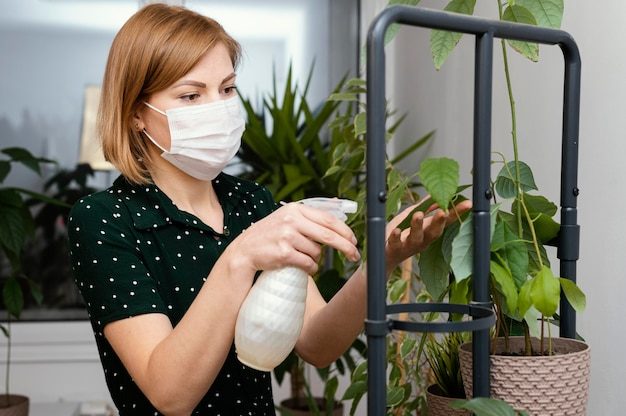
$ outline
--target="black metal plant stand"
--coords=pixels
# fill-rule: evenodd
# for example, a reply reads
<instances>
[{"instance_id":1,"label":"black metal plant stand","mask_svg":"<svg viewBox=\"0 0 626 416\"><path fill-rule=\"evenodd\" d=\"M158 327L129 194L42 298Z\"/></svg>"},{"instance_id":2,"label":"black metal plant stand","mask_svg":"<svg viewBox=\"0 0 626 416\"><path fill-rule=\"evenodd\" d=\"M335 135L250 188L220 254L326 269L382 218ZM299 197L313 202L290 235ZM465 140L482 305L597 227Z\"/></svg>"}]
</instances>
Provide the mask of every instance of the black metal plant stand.
<instances>
[{"instance_id":1,"label":"black metal plant stand","mask_svg":"<svg viewBox=\"0 0 626 416\"><path fill-rule=\"evenodd\" d=\"M564 54L565 66L562 142L561 193L561 225L557 243L560 262L560 275L575 282L579 243L579 229L576 209L580 89L580 58L576 42L567 32L528 25L515 24L426 9L403 6L386 8L372 23L367 36L367 205L368 307L365 325L368 344L368 414L374 416L384 415L386 407L386 337L390 331L433 332L473 331L473 396L488 397L490 392L489 367L489 329L495 321L489 298L490 217L489 204L492 195L490 187L492 78L493 38L504 38L559 46ZM384 253L385 249L385 69L384 36L387 28L394 23L473 34L476 39L475 59L473 189L473 220L474 230L473 301L471 305L435 304L416 304L386 305L386 298ZM472 320L461 322L406 322L388 319L387 315L403 312L436 312L462 313L471 316ZM562 295L561 308L560 337L575 338L576 314Z\"/></svg>"}]
</instances>

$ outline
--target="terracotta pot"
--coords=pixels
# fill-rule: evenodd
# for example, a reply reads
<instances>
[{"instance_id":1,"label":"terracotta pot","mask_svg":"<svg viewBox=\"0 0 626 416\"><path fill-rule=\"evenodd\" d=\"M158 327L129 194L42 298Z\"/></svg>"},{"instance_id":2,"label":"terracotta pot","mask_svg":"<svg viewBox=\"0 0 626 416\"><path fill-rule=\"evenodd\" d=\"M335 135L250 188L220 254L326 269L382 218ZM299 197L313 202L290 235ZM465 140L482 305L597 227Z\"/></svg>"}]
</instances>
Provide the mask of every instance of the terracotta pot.
<instances>
[{"instance_id":1,"label":"terracotta pot","mask_svg":"<svg viewBox=\"0 0 626 416\"><path fill-rule=\"evenodd\" d=\"M552 343L555 354L550 356L516 356L490 355L490 368L491 396L506 401L517 410L525 410L532 416L585 416L588 394L590 367L590 348L584 343L576 340L563 338L553 338ZM462 375L467 396L472 397L472 343L465 343L459 350ZM524 349L524 337L510 337L510 352L515 353L522 353ZM504 351L504 338L498 338L495 345L495 353L498 354ZM537 352L540 348L539 339L532 339L533 349ZM547 339L543 345L547 349Z\"/></svg>"},{"instance_id":2,"label":"terracotta pot","mask_svg":"<svg viewBox=\"0 0 626 416\"><path fill-rule=\"evenodd\" d=\"M462 409L454 409L448 405L453 402L460 399L447 397L442 395L443 394L440 388L435 384L428 387L426 394L428 409L428 416L470 416L470 412Z\"/></svg>"},{"instance_id":3,"label":"terracotta pot","mask_svg":"<svg viewBox=\"0 0 626 416\"><path fill-rule=\"evenodd\" d=\"M315 414L309 410L305 402L304 406L295 407L295 399L292 398L281 401L280 406L280 413L285 416L310 416ZM344 414L343 404L338 402L334 406L332 416L343 416ZM320 398L314 398L315 402L320 410L320 414L325 415L326 404L324 399Z\"/></svg>"},{"instance_id":4,"label":"terracotta pot","mask_svg":"<svg viewBox=\"0 0 626 416\"><path fill-rule=\"evenodd\" d=\"M28 416L29 410L29 398L25 396L19 395L14 395L12 394L8 396L9 407L1 407L7 405L6 397L8 397L4 395L0 395L0 416Z\"/></svg>"}]
</instances>

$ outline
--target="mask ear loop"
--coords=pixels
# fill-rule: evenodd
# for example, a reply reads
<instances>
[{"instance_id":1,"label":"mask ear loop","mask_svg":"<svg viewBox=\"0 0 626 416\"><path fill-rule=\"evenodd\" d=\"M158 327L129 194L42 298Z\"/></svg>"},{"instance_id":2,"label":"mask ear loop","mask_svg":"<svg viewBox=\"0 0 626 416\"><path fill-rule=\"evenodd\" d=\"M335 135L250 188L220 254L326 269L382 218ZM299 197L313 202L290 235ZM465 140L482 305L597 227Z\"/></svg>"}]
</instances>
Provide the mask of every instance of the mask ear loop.
<instances>
[{"instance_id":1,"label":"mask ear loop","mask_svg":"<svg viewBox=\"0 0 626 416\"><path fill-rule=\"evenodd\" d=\"M164 152L167 152L167 150L157 143L157 141L147 132L145 128L143 128L142 132L147 136L152 143ZM147 102L143 101L144 104L151 109L167 117L166 113L161 110L158 109Z\"/></svg>"},{"instance_id":2,"label":"mask ear loop","mask_svg":"<svg viewBox=\"0 0 626 416\"><path fill-rule=\"evenodd\" d=\"M167 150L157 143L155 139L147 132L145 128L142 131L151 142L160 149L164 152L167 152Z\"/></svg>"}]
</instances>

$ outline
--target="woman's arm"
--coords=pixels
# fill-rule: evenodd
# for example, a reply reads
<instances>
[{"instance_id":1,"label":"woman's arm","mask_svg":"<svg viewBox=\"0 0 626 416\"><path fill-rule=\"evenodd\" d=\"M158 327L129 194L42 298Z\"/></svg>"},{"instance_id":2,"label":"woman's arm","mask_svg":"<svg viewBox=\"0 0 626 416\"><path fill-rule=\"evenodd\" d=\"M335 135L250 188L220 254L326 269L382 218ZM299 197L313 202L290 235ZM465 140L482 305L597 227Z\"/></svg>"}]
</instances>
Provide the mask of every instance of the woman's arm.
<instances>
[{"instance_id":1,"label":"woman's arm","mask_svg":"<svg viewBox=\"0 0 626 416\"><path fill-rule=\"evenodd\" d=\"M312 279L309 281L304 325L296 347L297 353L306 361L318 367L325 367L334 361L346 351L363 328L363 323L366 316L367 280L364 265L361 265L336 295L326 304ZM414 207L407 208L387 225L386 268L388 275L403 260L423 250L443 232L445 225L457 220L456 214L445 215L440 209L431 217L425 218L422 212L414 214L410 228L402 232L395 228ZM471 201L465 201L457 206L455 212L460 215L471 207Z\"/></svg>"},{"instance_id":2,"label":"woman's arm","mask_svg":"<svg viewBox=\"0 0 626 416\"><path fill-rule=\"evenodd\" d=\"M105 326L104 334L141 390L160 411L169 415L189 414L206 393L222 367L234 338L234 329L239 309L252 284L255 271L291 266L298 267L314 274L321 250L318 243L331 245L353 260L358 260L358 252L354 244L356 240L350 229L331 215L299 204L288 204L253 225L233 241L219 258L191 306L176 327L172 328L167 317L162 314L146 314L113 322Z\"/></svg>"}]
</instances>

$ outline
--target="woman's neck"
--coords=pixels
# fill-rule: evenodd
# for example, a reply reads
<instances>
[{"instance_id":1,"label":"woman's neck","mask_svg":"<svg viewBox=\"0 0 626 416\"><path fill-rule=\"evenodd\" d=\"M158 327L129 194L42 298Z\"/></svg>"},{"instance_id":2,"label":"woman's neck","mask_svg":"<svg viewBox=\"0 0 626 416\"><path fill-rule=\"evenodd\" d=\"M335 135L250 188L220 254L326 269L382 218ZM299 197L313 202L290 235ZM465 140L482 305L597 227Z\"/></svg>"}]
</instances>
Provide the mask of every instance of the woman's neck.
<instances>
[{"instance_id":1,"label":"woman's neck","mask_svg":"<svg viewBox=\"0 0 626 416\"><path fill-rule=\"evenodd\" d=\"M218 198L211 181L200 180L190 176L175 167L165 160L156 160L150 170L153 182L174 202L178 209L188 212L199 218L206 224L210 226L218 232L221 232L223 228L223 212Z\"/></svg>"}]
</instances>

